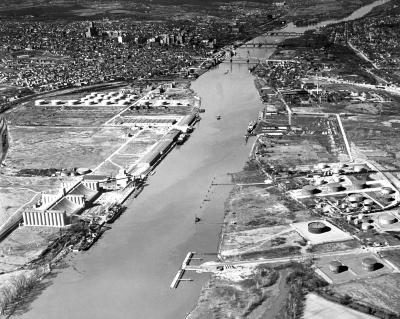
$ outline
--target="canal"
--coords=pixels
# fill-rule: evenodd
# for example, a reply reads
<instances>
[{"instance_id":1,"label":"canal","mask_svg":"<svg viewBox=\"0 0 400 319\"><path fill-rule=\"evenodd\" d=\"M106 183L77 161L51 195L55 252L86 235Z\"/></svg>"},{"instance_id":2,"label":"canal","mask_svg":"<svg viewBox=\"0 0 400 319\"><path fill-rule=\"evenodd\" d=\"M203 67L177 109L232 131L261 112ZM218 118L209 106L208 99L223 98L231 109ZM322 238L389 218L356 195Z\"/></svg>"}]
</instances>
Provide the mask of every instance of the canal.
<instances>
[{"instance_id":1,"label":"canal","mask_svg":"<svg viewBox=\"0 0 400 319\"><path fill-rule=\"evenodd\" d=\"M148 184L138 198L128 202L128 210L120 217L109 231L87 252L67 257L68 267L59 271L47 289L31 302L26 311L13 317L32 319L102 318L169 319L184 318L198 300L199 292L209 276L187 273L184 278L193 278L194 282L182 282L177 290L170 290L169 286L187 252L216 253L225 201L230 191L230 186L211 186L212 182L229 182L228 173L241 170L248 157L252 141L245 143L244 136L248 123L256 118L262 104L254 85L254 77L248 72L248 65L223 63L203 75L193 83L192 87L202 99L202 105L206 110L190 139L182 146L172 151L156 169L156 174L150 177ZM238 54L244 58L248 55L267 59L273 52L272 48L238 49ZM371 6L351 17L357 18L367 13ZM194 223L195 216L201 217L202 223ZM206 255L205 259L214 259L214 255ZM384 1L376 1L375 5L380 5ZM297 31L291 25L289 31ZM216 119L217 115L221 115L221 120Z\"/></svg>"}]
</instances>

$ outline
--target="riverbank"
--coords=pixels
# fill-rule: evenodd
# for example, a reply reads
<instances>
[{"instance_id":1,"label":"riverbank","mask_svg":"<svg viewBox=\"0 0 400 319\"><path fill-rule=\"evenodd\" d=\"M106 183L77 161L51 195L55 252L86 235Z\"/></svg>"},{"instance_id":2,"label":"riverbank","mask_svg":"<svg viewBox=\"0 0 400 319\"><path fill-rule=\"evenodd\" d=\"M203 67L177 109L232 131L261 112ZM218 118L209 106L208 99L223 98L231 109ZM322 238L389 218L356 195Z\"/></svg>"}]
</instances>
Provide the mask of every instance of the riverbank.
<instances>
[{"instance_id":1,"label":"riverbank","mask_svg":"<svg viewBox=\"0 0 400 319\"><path fill-rule=\"evenodd\" d=\"M55 104L50 100L41 100L32 107L21 107L8 113L11 150L2 171L1 180L7 184L7 192L1 192L1 199L9 202L7 218L0 227L1 243L0 269L4 272L0 277L1 291L10 291L11 295L0 300L1 311L10 316L16 309L13 305L24 306L21 299L26 292L17 281L24 276L28 278L33 270L45 267L51 268L73 251L87 250L110 228L107 224L113 222L126 209L121 206L131 196L136 197L144 188L146 181L153 171L175 146L181 133L187 137L198 120L200 102L186 84L158 86L140 98L127 89L120 91L95 92L83 97L87 91L59 96L55 107L38 108L38 103ZM48 218L32 218L26 220L26 214L50 214L54 211L53 206L64 210L66 228L50 227ZM106 107L112 111L111 119L109 111L101 113L101 100L90 104L91 108L77 107L78 113L71 109L64 113L65 104L84 104L87 99L100 95L104 99L114 98ZM32 125L31 121L35 121L32 108L36 116L39 111L54 114L50 122L43 116L41 125ZM79 192L84 192L86 200L82 207L76 207L74 197L67 197L73 192L73 196L81 196ZM80 120L79 127L69 127L69 120ZM93 149L100 137L104 147ZM105 140L109 132L118 133L109 141ZM86 184L87 179L97 181L96 187ZM46 189L49 195L37 193L37 189ZM91 144L87 139L88 130L98 138L91 136ZM30 289L33 283L42 280L41 279L28 280ZM62 195L57 195L57 188L64 186ZM57 169L51 166L58 156ZM41 272L40 279L49 274L50 270L45 273ZM93 114L93 108L99 108L100 112ZM121 97L129 102L120 104ZM27 204L25 198L34 195ZM43 209L45 195L49 197ZM26 154L27 143L32 147ZM146 105L146 114L143 114L143 105ZM20 158L25 158L23 166L21 165ZM59 121L53 122L55 114ZM168 97L164 96L163 92L169 92ZM114 110L119 107L117 116Z\"/></svg>"},{"instance_id":2,"label":"riverbank","mask_svg":"<svg viewBox=\"0 0 400 319\"><path fill-rule=\"evenodd\" d=\"M348 157L344 152L342 142L330 132L321 132L332 136L331 141L309 136L295 139L286 134L286 127L292 126L297 131L303 131L303 135L315 134L309 131L329 124L311 117L293 120L292 124L286 114L294 104L289 95L282 98L275 90L279 86L294 92L298 85L293 81L298 71L301 75L303 59L307 60L307 53L300 57L288 56L291 50L296 50L296 44L289 44L278 51L274 57L278 60L298 60L279 63L275 67L272 61L264 74L258 73L254 84L265 103L260 117L267 123L258 126L257 133L263 133L267 137L258 141L254 153L259 161L258 165L250 161L242 172L232 175L232 182L236 185L229 195L224 208L225 215L219 247L219 260L217 270L204 264L204 268L212 272L210 281L204 286L197 304L187 318L247 317L252 318L299 318L303 315L305 296L310 292L315 291L325 296L331 294L320 272L316 273L312 261L300 257L309 243L293 228L289 225L311 221L321 217L301 201L293 200L289 190L303 187L305 182L301 177L294 179L289 178L303 165L316 165L320 162L348 162ZM271 258L268 270L264 274L265 278L272 274L280 278L272 283L263 282L256 265ZM293 257L309 270L306 274L293 270L290 261ZM347 58L341 57L340 62L354 67L356 58L350 52ZM353 69L349 71L349 76L357 75L375 81L361 71ZM334 249L358 249L360 243L349 241L349 247ZM286 258L283 266L274 265L273 259ZM307 47L305 39L295 39L293 42ZM324 113L325 103L322 109L312 109L315 115ZM378 307L372 309L377 315L386 312ZM356 301L352 307L364 311L366 307L358 306ZM316 52L313 61L324 61ZM295 112L305 112L303 108L297 106ZM343 302L338 296L335 301ZM343 224L336 220L342 229ZM290 101L290 108L285 101ZM276 183L271 182L277 177Z\"/></svg>"}]
</instances>

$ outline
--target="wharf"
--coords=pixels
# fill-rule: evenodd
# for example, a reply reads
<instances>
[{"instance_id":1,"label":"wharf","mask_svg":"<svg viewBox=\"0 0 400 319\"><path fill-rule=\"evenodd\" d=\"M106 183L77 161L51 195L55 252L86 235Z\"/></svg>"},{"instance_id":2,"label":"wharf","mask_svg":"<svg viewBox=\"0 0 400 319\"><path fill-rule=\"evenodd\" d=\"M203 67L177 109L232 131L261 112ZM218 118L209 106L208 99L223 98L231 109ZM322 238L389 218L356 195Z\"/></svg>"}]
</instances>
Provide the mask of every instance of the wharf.
<instances>
[{"instance_id":1,"label":"wharf","mask_svg":"<svg viewBox=\"0 0 400 319\"><path fill-rule=\"evenodd\" d=\"M191 270L193 269L189 269L188 265L193 258L193 254L194 256L195 252L188 252L183 262L182 263L181 267L178 271L170 285L170 289L176 289L181 281L192 281L192 279L184 279L183 276L186 270Z\"/></svg>"}]
</instances>

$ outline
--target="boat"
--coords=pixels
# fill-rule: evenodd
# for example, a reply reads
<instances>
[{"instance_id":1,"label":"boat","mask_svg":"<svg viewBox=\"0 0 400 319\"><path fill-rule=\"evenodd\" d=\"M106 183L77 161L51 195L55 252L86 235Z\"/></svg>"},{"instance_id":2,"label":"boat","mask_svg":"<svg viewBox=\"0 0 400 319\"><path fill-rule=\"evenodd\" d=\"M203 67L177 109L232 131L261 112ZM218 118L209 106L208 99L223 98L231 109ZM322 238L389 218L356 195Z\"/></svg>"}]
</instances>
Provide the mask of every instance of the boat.
<instances>
[{"instance_id":1,"label":"boat","mask_svg":"<svg viewBox=\"0 0 400 319\"><path fill-rule=\"evenodd\" d=\"M197 223L201 221L201 219L200 218L196 216L195 219L195 223Z\"/></svg>"},{"instance_id":2,"label":"boat","mask_svg":"<svg viewBox=\"0 0 400 319\"><path fill-rule=\"evenodd\" d=\"M220 120L222 118L221 115L217 115L216 118L218 120Z\"/></svg>"},{"instance_id":3,"label":"boat","mask_svg":"<svg viewBox=\"0 0 400 319\"><path fill-rule=\"evenodd\" d=\"M115 205L110 206L110 208L108 209L105 221L109 224L114 222L122 213L123 211L122 206L118 204L113 204Z\"/></svg>"},{"instance_id":4,"label":"boat","mask_svg":"<svg viewBox=\"0 0 400 319\"><path fill-rule=\"evenodd\" d=\"M248 126L247 131L249 133L251 133L255 128L257 124L255 121L251 121Z\"/></svg>"},{"instance_id":5,"label":"boat","mask_svg":"<svg viewBox=\"0 0 400 319\"><path fill-rule=\"evenodd\" d=\"M178 136L177 143L178 145L182 145L186 140L188 137L188 135L184 133L182 133Z\"/></svg>"}]
</instances>

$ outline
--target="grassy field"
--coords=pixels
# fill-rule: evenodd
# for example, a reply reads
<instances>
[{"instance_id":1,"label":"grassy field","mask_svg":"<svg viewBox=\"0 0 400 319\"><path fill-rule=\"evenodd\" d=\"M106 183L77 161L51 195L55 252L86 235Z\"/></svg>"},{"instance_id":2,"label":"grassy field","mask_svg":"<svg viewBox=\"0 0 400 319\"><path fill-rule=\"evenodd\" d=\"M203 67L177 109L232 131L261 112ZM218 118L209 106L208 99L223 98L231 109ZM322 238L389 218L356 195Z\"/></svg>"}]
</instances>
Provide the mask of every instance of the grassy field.
<instances>
[{"instance_id":1,"label":"grassy field","mask_svg":"<svg viewBox=\"0 0 400 319\"><path fill-rule=\"evenodd\" d=\"M123 128L106 128L98 129L90 128L86 129L82 128L73 128L69 129L53 127L52 128L42 127L16 127L10 126L11 145L7 161L8 166L14 167L19 169L28 168L55 168L57 169L79 167L86 167L93 168L120 146L126 140L127 136Z\"/></svg>"},{"instance_id":2,"label":"grassy field","mask_svg":"<svg viewBox=\"0 0 400 319\"><path fill-rule=\"evenodd\" d=\"M397 274L386 275L367 279L355 282L351 282L339 285L336 285L331 288L334 293L340 296L349 295L353 301L363 304L371 305L391 312L400 315L400 276Z\"/></svg>"}]
</instances>

